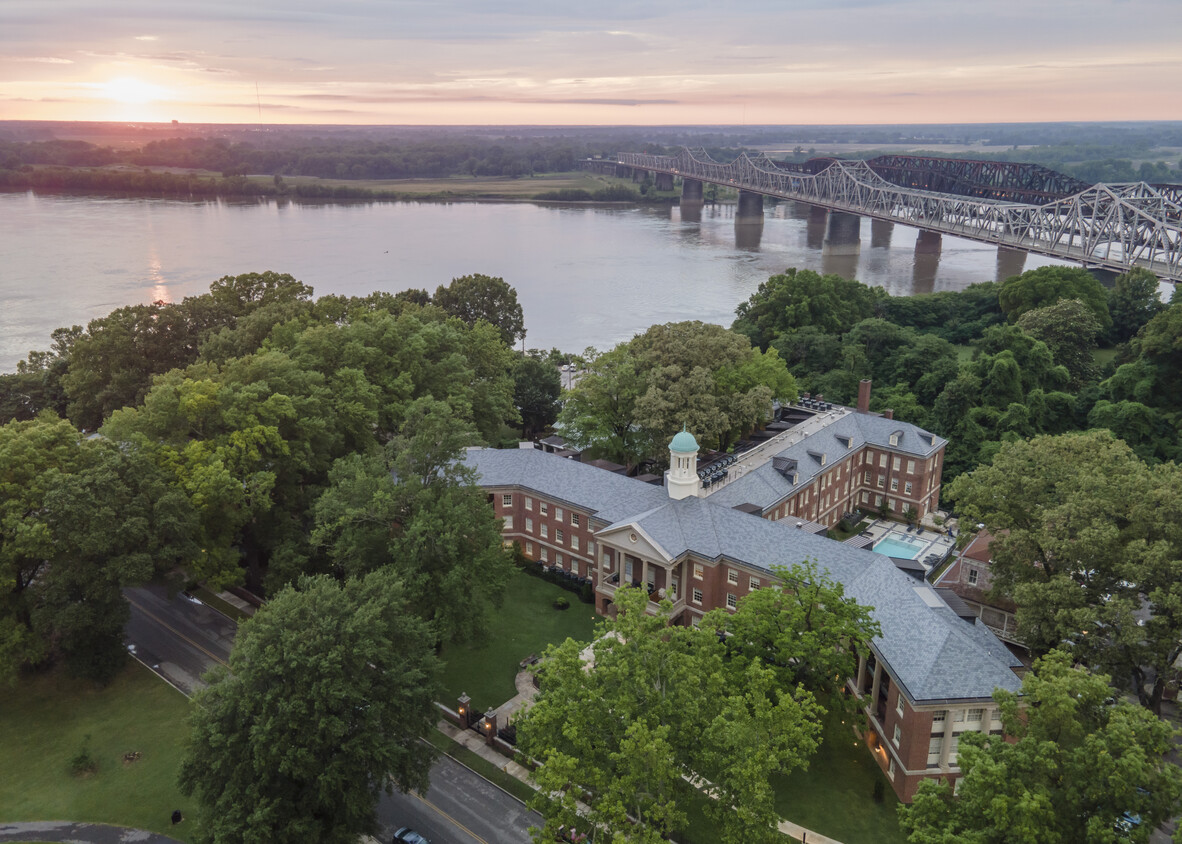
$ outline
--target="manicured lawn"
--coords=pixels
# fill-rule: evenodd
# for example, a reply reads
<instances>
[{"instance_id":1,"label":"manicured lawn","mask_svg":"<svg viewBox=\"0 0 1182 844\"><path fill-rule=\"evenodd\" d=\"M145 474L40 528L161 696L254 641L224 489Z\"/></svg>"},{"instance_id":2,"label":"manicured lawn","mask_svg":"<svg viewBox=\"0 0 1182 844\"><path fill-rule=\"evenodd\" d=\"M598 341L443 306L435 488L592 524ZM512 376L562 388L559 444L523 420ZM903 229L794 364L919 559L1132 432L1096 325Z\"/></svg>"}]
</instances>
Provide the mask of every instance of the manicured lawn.
<instances>
[{"instance_id":1,"label":"manicured lawn","mask_svg":"<svg viewBox=\"0 0 1182 844\"><path fill-rule=\"evenodd\" d=\"M891 786L860 740L854 745L855 739L848 724L843 725L838 716L830 716L825 726L824 743L805 771L772 779L777 795L777 808L782 817L847 844L904 844L905 838L898 826L896 811L898 803ZM873 797L875 781L883 782L884 801L876 804Z\"/></svg>"},{"instance_id":2,"label":"manicured lawn","mask_svg":"<svg viewBox=\"0 0 1182 844\"><path fill-rule=\"evenodd\" d=\"M502 607L492 613L487 636L483 641L461 646L445 646L442 656L445 663L443 703L454 708L455 701L462 692L468 694L474 706L482 710L500 705L516 694L514 679L521 661L532 654L541 655L548 644L559 643L569 637L589 643L595 624L595 615L591 605L582 603L575 594L515 569L509 581ZM557 610L552 606L554 599L562 596L569 597L571 604L567 610Z\"/></svg>"},{"instance_id":3,"label":"manicured lawn","mask_svg":"<svg viewBox=\"0 0 1182 844\"><path fill-rule=\"evenodd\" d=\"M0 822L50 820L106 823L157 831L185 841L192 840L195 801L181 796L176 784L189 701L134 661L111 685L101 689L58 672L21 679L13 688L0 688ZM90 754L99 766L94 774L79 779L69 772L69 760L80 751L88 734ZM170 823L170 813L179 808L187 820L174 828ZM123 754L139 751L139 759L124 763Z\"/></svg>"}]
</instances>

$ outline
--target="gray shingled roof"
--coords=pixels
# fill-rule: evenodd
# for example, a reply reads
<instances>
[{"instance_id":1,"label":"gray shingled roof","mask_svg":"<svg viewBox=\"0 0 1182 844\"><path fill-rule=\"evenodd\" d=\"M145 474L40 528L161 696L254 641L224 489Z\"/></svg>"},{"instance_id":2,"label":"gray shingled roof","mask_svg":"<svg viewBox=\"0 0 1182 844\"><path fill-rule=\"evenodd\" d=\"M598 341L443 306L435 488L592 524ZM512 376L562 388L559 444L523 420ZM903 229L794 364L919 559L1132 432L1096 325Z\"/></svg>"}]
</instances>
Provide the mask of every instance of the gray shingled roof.
<instances>
[{"instance_id":1,"label":"gray shingled roof","mask_svg":"<svg viewBox=\"0 0 1182 844\"><path fill-rule=\"evenodd\" d=\"M947 441L912 424L868 414L849 413L796 444L787 447L775 456L797 460L798 481L795 485L774 468L773 463L769 461L711 493L709 500L730 507L745 503L754 504L765 509L811 483L824 469L813 454L826 454L826 470L867 444L887 448L925 459L938 451ZM898 445L890 446L890 435L900 433Z\"/></svg>"},{"instance_id":2,"label":"gray shingled roof","mask_svg":"<svg viewBox=\"0 0 1182 844\"><path fill-rule=\"evenodd\" d=\"M791 565L811 558L855 600L872 607L883 632L872 645L915 702L963 698L988 698L996 687L1016 691L1021 683L1011 669L1021 664L984 625L959 619L929 586L920 584L896 567L886 556L806 533L783 522L773 522L720 505L715 496L673 501L664 489L538 451L474 449L465 457L486 486L520 486L592 511L615 527L636 524L674 558L691 552L706 559L733 560L767 572L773 564ZM927 590L936 605L931 607L918 590Z\"/></svg>"}]
</instances>

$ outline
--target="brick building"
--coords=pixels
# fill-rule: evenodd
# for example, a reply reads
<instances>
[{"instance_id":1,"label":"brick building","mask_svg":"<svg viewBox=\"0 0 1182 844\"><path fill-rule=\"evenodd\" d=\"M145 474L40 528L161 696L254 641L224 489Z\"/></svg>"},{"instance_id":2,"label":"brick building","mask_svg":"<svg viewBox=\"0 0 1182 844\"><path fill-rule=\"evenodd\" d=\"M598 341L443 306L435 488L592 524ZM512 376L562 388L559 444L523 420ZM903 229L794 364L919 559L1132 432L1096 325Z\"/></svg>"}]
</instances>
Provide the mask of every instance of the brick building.
<instances>
[{"instance_id":1,"label":"brick building","mask_svg":"<svg viewBox=\"0 0 1182 844\"><path fill-rule=\"evenodd\" d=\"M991 594L992 583L990 546L993 537L982 528L936 581L938 587L951 589L1001 640L1017 645L1023 645L1017 637L1016 605L1012 600Z\"/></svg>"},{"instance_id":2,"label":"brick building","mask_svg":"<svg viewBox=\"0 0 1182 844\"><path fill-rule=\"evenodd\" d=\"M471 449L467 457L503 524L505 542L517 541L530 559L566 570L592 582L597 613L612 614L614 594L621 584L647 585L653 603L668 597L677 623L694 624L711 608L734 608L743 596L773 583L771 567L813 560L854 599L871 607L882 631L848 686L865 705L867 744L902 800L909 800L923 777L957 777L956 748L961 732L1001 730L991 695L996 687L1018 690L1020 663L973 615L954 611L931 586L912 579L881 554L833 541L795 526L807 520L826 524L865 495L892 495L925 507L936 506L944 441L907 424L838 408L815 414L812 427L787 430L784 439L730 467L727 482L706 487L698 475L698 447L690 433L677 434L670 446L670 467L664 488L536 450ZM888 485L891 478L901 480L898 491Z\"/></svg>"}]
</instances>

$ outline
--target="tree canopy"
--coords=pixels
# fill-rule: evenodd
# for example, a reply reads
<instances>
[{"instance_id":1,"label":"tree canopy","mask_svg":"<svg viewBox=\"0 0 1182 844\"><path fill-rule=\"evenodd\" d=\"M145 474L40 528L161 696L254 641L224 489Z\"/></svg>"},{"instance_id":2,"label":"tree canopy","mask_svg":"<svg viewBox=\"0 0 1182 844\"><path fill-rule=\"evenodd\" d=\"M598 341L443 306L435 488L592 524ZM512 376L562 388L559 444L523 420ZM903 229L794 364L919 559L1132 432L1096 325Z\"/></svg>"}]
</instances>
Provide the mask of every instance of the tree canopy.
<instances>
[{"instance_id":1,"label":"tree canopy","mask_svg":"<svg viewBox=\"0 0 1182 844\"><path fill-rule=\"evenodd\" d=\"M505 344L510 347L525 336L523 312L517 300L516 291L501 278L477 274L456 278L447 286L438 286L431 302L450 315L458 318L470 325L475 325L478 320L484 320L498 329Z\"/></svg>"},{"instance_id":2,"label":"tree canopy","mask_svg":"<svg viewBox=\"0 0 1182 844\"><path fill-rule=\"evenodd\" d=\"M1136 706L1112 698L1106 677L1073 667L1068 657L1056 651L1036 662L1033 671L1024 678L1021 696L1001 691L995 692L1006 737L969 732L960 737L957 761L962 773L954 798L950 785L926 778L920 785L912 806L900 805L900 821L912 844L999 844L1016 840L1051 844L1105 844L1118 841L1147 842L1153 830L1177 812L1182 788L1182 772L1165 757L1172 748L1173 728Z\"/></svg>"},{"instance_id":3,"label":"tree canopy","mask_svg":"<svg viewBox=\"0 0 1182 844\"><path fill-rule=\"evenodd\" d=\"M209 676L210 686L194 695L189 745L179 773L182 793L197 795L203 842L355 842L359 835L376 832L374 809L381 792L427 788L432 751L420 738L435 720L438 666L429 625L417 618L395 573L385 570L341 584L325 576L303 579L297 588L284 589L240 629L227 670L220 667Z\"/></svg>"},{"instance_id":4,"label":"tree canopy","mask_svg":"<svg viewBox=\"0 0 1182 844\"><path fill-rule=\"evenodd\" d=\"M1051 265L1031 270L1010 278L1001 283L998 293L999 304L1010 320L1014 321L1027 311L1052 305L1061 300L1079 300L1092 311L1102 330L1108 330L1113 322L1108 310L1108 295L1098 280L1084 268Z\"/></svg>"}]
</instances>

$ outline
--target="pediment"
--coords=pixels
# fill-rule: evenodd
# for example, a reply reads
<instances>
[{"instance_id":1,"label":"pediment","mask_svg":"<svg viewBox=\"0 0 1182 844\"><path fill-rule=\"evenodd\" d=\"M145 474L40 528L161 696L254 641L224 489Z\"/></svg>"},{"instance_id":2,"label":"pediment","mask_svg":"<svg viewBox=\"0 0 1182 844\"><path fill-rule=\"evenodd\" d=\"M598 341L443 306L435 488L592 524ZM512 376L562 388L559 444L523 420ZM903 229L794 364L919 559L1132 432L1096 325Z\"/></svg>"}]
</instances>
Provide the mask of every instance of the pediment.
<instances>
[{"instance_id":1,"label":"pediment","mask_svg":"<svg viewBox=\"0 0 1182 844\"><path fill-rule=\"evenodd\" d=\"M658 560L672 563L673 557L669 554L636 523L627 523L599 532L596 537L601 545L606 543L636 557L646 557L651 560Z\"/></svg>"}]
</instances>

